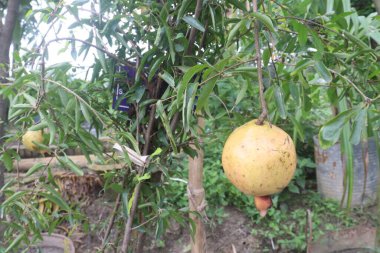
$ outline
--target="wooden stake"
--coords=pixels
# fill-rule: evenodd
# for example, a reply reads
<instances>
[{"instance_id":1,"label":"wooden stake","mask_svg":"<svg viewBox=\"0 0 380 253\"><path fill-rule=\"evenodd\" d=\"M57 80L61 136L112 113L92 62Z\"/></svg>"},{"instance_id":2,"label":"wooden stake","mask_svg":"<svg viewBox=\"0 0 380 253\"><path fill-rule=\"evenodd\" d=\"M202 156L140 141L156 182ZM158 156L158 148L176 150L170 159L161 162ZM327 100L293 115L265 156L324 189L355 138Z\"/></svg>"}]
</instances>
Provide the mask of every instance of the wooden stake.
<instances>
[{"instance_id":1,"label":"wooden stake","mask_svg":"<svg viewBox=\"0 0 380 253\"><path fill-rule=\"evenodd\" d=\"M198 212L203 216L205 212L206 203L205 198L205 192L203 186L203 163L204 153L202 147L198 148L194 145L191 145L191 148L196 149L197 156L193 158L189 157L189 173L188 190L189 208L190 212ZM193 221L196 226L196 228L194 236L191 240L191 253L202 253L206 252L206 236L205 227L202 219L199 215L191 214L190 213L190 217ZM205 124L203 116L198 116L198 133L201 134L204 128ZM201 146L203 142L202 138L198 138Z\"/></svg>"}]
</instances>

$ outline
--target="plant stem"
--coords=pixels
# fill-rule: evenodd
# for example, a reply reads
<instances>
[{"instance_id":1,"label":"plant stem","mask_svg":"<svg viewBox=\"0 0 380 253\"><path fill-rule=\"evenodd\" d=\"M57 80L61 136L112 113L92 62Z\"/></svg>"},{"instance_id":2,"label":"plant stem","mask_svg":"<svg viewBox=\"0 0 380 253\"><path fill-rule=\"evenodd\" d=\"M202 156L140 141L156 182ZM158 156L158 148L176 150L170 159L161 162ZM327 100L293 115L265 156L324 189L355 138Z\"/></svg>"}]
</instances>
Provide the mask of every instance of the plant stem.
<instances>
[{"instance_id":1,"label":"plant stem","mask_svg":"<svg viewBox=\"0 0 380 253\"><path fill-rule=\"evenodd\" d=\"M138 182L134 189L133 199L134 197L132 204L125 228L125 229L122 246L121 251L123 253L127 253L128 251L130 239L131 238L132 226L134 217L137 207L139 197L140 193L141 186L141 182Z\"/></svg>"},{"instance_id":2,"label":"plant stem","mask_svg":"<svg viewBox=\"0 0 380 253\"><path fill-rule=\"evenodd\" d=\"M118 209L120 204L121 195L120 192L117 196L113 211L112 212L109 224L108 225L107 229L104 236L100 250L100 252L104 252L104 250L106 246L106 242L109 235L113 226L117 212Z\"/></svg>"},{"instance_id":3,"label":"plant stem","mask_svg":"<svg viewBox=\"0 0 380 253\"><path fill-rule=\"evenodd\" d=\"M131 236L133 221L136 212L141 186L141 182L138 182L134 189L134 195L133 193L134 198L133 200L131 209L127 221L125 228L122 246L121 251L123 253L128 253L129 243ZM148 125L144 138L145 142L143 149L143 156L148 154L151 141L151 137L153 130L155 121L155 117L156 106L152 106L150 113ZM158 98L160 88L162 83L162 79L159 79L154 93L152 98ZM139 174L142 175L145 169L144 167ZM143 241L143 237L139 240Z\"/></svg>"},{"instance_id":4,"label":"plant stem","mask_svg":"<svg viewBox=\"0 0 380 253\"><path fill-rule=\"evenodd\" d=\"M256 50L257 65L257 69L258 77L259 89L260 101L262 112L259 117L256 123L258 125L262 125L265 119L267 118L268 112L267 106L264 95L264 89L262 71L261 58L260 45L259 26L259 22L256 18L254 28L255 50ZM253 0L253 11L258 13L257 0Z\"/></svg>"}]
</instances>

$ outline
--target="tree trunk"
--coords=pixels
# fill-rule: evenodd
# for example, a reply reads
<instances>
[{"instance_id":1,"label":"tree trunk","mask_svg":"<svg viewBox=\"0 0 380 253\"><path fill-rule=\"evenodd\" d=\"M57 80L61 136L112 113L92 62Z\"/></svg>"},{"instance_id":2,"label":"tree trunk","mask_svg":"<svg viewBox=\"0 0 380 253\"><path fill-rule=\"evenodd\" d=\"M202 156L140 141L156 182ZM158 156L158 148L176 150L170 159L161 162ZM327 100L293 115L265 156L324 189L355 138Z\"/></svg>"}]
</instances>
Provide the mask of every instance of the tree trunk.
<instances>
[{"instance_id":1,"label":"tree trunk","mask_svg":"<svg viewBox=\"0 0 380 253\"><path fill-rule=\"evenodd\" d=\"M379 16L380 14L380 0L373 0L373 2L375 6L376 10Z\"/></svg>"},{"instance_id":2,"label":"tree trunk","mask_svg":"<svg viewBox=\"0 0 380 253\"><path fill-rule=\"evenodd\" d=\"M0 22L0 72L0 83L5 83L8 76L9 66L9 53L10 47L12 40L14 28L16 23L21 0L9 0L7 4L7 14L5 18L5 22L3 25L1 19ZM5 127L6 122L7 124L8 107L8 103L6 99L0 96L0 146L4 143ZM5 184L4 179L5 167L2 161L0 159L0 189ZM0 192L0 205L4 200L5 196ZM3 236L3 228L4 227L0 226L0 238L4 237Z\"/></svg>"},{"instance_id":3,"label":"tree trunk","mask_svg":"<svg viewBox=\"0 0 380 253\"><path fill-rule=\"evenodd\" d=\"M201 147L197 148L194 144L190 147L197 150L197 156L193 158L189 157L189 177L188 188L189 208L190 212L198 212L201 216L193 214L190 214L190 217L193 221L196 226L194 237L195 240L191 239L191 243L192 253L202 253L206 252L206 236L205 227L202 219L203 215L204 217L206 204L205 197L205 192L203 186L203 163L204 153ZM201 134L204 128L204 119L202 116L198 116L198 133ZM199 140L200 145L204 144L201 137Z\"/></svg>"}]
</instances>

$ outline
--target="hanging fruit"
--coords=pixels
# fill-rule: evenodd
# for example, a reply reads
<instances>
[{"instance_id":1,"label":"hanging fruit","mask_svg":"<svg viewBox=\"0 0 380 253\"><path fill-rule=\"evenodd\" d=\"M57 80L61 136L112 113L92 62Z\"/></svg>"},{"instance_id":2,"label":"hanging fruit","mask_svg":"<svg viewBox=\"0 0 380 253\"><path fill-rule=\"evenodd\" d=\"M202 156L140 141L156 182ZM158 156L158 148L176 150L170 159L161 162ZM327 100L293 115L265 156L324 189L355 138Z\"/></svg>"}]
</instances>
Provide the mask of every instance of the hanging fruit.
<instances>
[{"instance_id":1,"label":"hanging fruit","mask_svg":"<svg viewBox=\"0 0 380 253\"><path fill-rule=\"evenodd\" d=\"M40 151L39 147L36 144L36 143L43 144L44 139L43 137L42 130L34 131L32 131L28 130L22 137L22 142L26 149L30 150L31 151Z\"/></svg>"},{"instance_id":2,"label":"hanging fruit","mask_svg":"<svg viewBox=\"0 0 380 253\"><path fill-rule=\"evenodd\" d=\"M234 130L228 138L224 146L222 156L222 164L227 177L239 190L248 195L253 195L255 198L255 204L261 215L265 216L267 210L271 205L271 200L270 195L280 192L288 185L294 174L297 161L295 147L293 141L286 132L279 128L266 122L261 125L257 125L257 120L253 120Z\"/></svg>"}]
</instances>

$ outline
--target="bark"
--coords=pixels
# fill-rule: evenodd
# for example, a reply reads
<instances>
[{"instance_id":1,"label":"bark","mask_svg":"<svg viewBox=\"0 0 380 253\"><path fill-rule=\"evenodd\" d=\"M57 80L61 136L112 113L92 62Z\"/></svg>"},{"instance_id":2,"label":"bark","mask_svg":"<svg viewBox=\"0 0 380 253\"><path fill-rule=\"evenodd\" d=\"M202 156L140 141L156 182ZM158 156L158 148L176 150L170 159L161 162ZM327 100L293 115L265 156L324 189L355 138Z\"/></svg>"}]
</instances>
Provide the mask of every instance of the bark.
<instances>
[{"instance_id":1,"label":"bark","mask_svg":"<svg viewBox=\"0 0 380 253\"><path fill-rule=\"evenodd\" d=\"M206 237L205 226L203 222L202 218L205 214L206 201L205 200L205 192L203 186L203 167L204 153L201 147L196 148L194 144L190 147L197 150L197 156L193 158L189 157L189 173L188 190L189 208L190 212L196 212L200 214L200 216L193 213L190 214L190 218L192 219L196 226L194 237L195 240L191 239L191 253L202 253L206 252ZM203 117L198 116L198 133L201 134L204 128L205 123ZM203 142L202 138L197 139L202 147Z\"/></svg>"},{"instance_id":2,"label":"bark","mask_svg":"<svg viewBox=\"0 0 380 253\"><path fill-rule=\"evenodd\" d=\"M380 248L380 229L377 229L376 236L376 249ZM373 2L375 6L376 10L379 16L380 14L380 0L373 0ZM377 217L380 218L380 202L378 202L377 207ZM380 179L378 182L378 188L377 197L379 200L380 192ZM368 153L367 154L368 156Z\"/></svg>"},{"instance_id":3,"label":"bark","mask_svg":"<svg viewBox=\"0 0 380 253\"><path fill-rule=\"evenodd\" d=\"M7 13L4 24L1 28L0 35L0 82L5 82L8 76L9 66L9 54L10 46L12 41L13 33L14 28L16 23L21 0L14 0L8 1L7 8ZM8 104L7 100L0 96L0 145L4 142L3 137L5 134L5 125L7 121L8 108ZM0 161L0 189L4 184L4 172L5 168L3 163ZM2 202L3 197L0 193L0 202Z\"/></svg>"},{"instance_id":4,"label":"bark","mask_svg":"<svg viewBox=\"0 0 380 253\"><path fill-rule=\"evenodd\" d=\"M379 16L380 14L380 0L373 0L373 2L375 6L376 10Z\"/></svg>"},{"instance_id":5,"label":"bark","mask_svg":"<svg viewBox=\"0 0 380 253\"><path fill-rule=\"evenodd\" d=\"M9 66L9 52L15 26L16 23L21 0L10 0L7 4L7 14L5 18L5 23L0 26L1 30L0 31L0 83L5 82L8 76ZM6 99L0 96L0 146L3 144L4 140L3 138L5 134L5 126L7 122L8 108L8 103ZM4 179L5 167L2 161L0 159L0 188L2 188L4 184ZM0 225L0 238L3 238L4 227ZM0 195L0 204L4 201L5 197L1 192Z\"/></svg>"}]
</instances>

